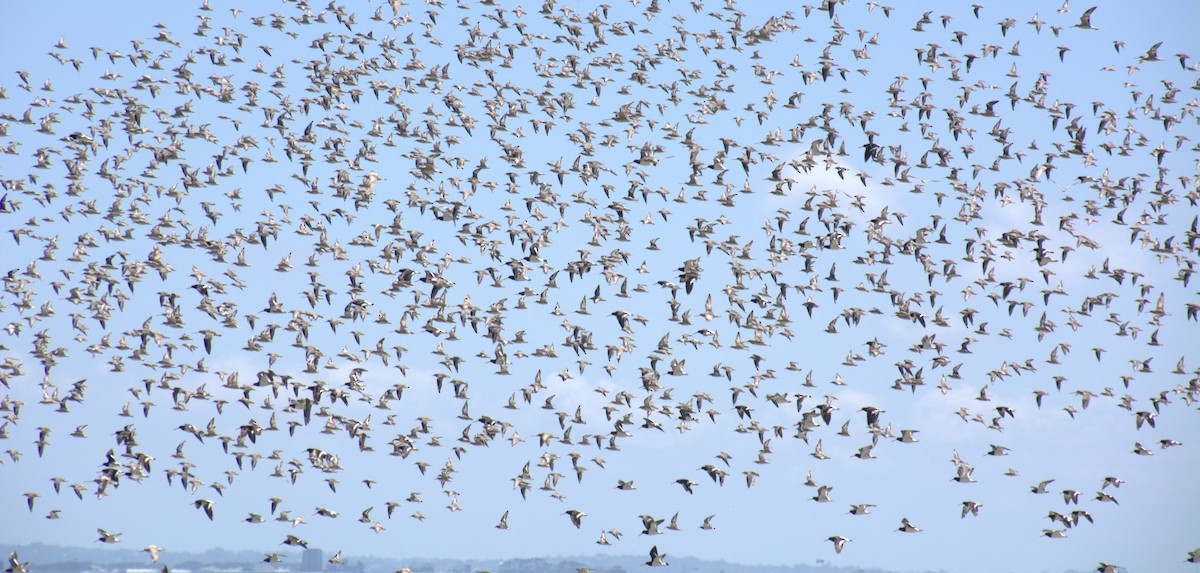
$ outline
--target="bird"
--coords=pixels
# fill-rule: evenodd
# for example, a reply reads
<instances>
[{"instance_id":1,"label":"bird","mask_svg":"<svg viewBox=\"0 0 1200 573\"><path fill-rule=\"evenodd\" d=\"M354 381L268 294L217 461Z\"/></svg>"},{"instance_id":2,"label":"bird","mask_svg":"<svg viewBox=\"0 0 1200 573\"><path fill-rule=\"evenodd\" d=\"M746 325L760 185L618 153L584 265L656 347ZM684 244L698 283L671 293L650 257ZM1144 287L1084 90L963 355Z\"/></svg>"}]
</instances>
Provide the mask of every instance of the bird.
<instances>
[{"instance_id":1,"label":"bird","mask_svg":"<svg viewBox=\"0 0 1200 573\"><path fill-rule=\"evenodd\" d=\"M578 510L572 509L565 512L564 511L564 515L568 515L572 524L578 529L581 525L582 518L588 514Z\"/></svg>"},{"instance_id":2,"label":"bird","mask_svg":"<svg viewBox=\"0 0 1200 573\"><path fill-rule=\"evenodd\" d=\"M656 545L651 547L649 554L649 561L645 562L646 565L652 566L666 566L670 564L665 561L666 553L660 553Z\"/></svg>"},{"instance_id":3,"label":"bird","mask_svg":"<svg viewBox=\"0 0 1200 573\"><path fill-rule=\"evenodd\" d=\"M120 541L119 537L122 533L110 533L103 529L98 529L99 536L98 541L104 543L117 543Z\"/></svg>"},{"instance_id":4,"label":"bird","mask_svg":"<svg viewBox=\"0 0 1200 573\"><path fill-rule=\"evenodd\" d=\"M202 509L210 521L213 519L213 503L211 500L203 499L196 499L193 504L197 509Z\"/></svg>"},{"instance_id":5,"label":"bird","mask_svg":"<svg viewBox=\"0 0 1200 573\"><path fill-rule=\"evenodd\" d=\"M866 515L870 514L869 508L877 506L874 504L865 504L852 504L850 509L848 513L855 515Z\"/></svg>"},{"instance_id":6,"label":"bird","mask_svg":"<svg viewBox=\"0 0 1200 573\"><path fill-rule=\"evenodd\" d=\"M158 562L159 554L163 549L155 545L149 545L142 550L143 551L149 553L152 562L156 563Z\"/></svg>"},{"instance_id":7,"label":"bird","mask_svg":"<svg viewBox=\"0 0 1200 573\"><path fill-rule=\"evenodd\" d=\"M983 505L971 500L962 501L962 507L961 518L965 518L969 514L975 516L979 516L979 510Z\"/></svg>"},{"instance_id":8,"label":"bird","mask_svg":"<svg viewBox=\"0 0 1200 573\"><path fill-rule=\"evenodd\" d=\"M1075 27L1083 29L1092 30L1098 29L1091 24L1091 17L1097 7L1093 6L1084 11L1081 15L1079 21L1075 26Z\"/></svg>"},{"instance_id":9,"label":"bird","mask_svg":"<svg viewBox=\"0 0 1200 573\"><path fill-rule=\"evenodd\" d=\"M28 509L32 512L34 504L34 500L41 495L36 492L26 492L24 495L26 498Z\"/></svg>"},{"instance_id":10,"label":"bird","mask_svg":"<svg viewBox=\"0 0 1200 573\"><path fill-rule=\"evenodd\" d=\"M10 553L5 573L25 573L29 570L27 568L29 561L21 562L16 551Z\"/></svg>"},{"instance_id":11,"label":"bird","mask_svg":"<svg viewBox=\"0 0 1200 573\"><path fill-rule=\"evenodd\" d=\"M298 546L307 549L308 545L307 541L306 541L288 533L285 539L281 544L292 546Z\"/></svg>"},{"instance_id":12,"label":"bird","mask_svg":"<svg viewBox=\"0 0 1200 573\"><path fill-rule=\"evenodd\" d=\"M644 514L639 516L643 524L643 528L642 535L658 535L662 533L657 528L666 520L663 519L656 519L649 515Z\"/></svg>"},{"instance_id":13,"label":"bird","mask_svg":"<svg viewBox=\"0 0 1200 573\"><path fill-rule=\"evenodd\" d=\"M844 537L842 536L834 535L827 538L827 542L828 541L832 542L835 550L835 553L840 554L846 543L853 540Z\"/></svg>"}]
</instances>

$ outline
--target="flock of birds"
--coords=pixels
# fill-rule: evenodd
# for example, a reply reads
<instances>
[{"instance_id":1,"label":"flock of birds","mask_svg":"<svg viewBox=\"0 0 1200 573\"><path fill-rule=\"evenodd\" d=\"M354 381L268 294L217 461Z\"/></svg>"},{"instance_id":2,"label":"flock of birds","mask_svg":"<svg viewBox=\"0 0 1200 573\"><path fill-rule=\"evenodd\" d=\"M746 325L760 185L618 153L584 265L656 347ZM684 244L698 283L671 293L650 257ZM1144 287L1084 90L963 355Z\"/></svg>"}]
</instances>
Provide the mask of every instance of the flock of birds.
<instances>
[{"instance_id":1,"label":"flock of birds","mask_svg":"<svg viewBox=\"0 0 1200 573\"><path fill-rule=\"evenodd\" d=\"M605 498L637 494L651 479L676 486L680 504L732 482L749 489L784 477L775 466L805 467L801 503L835 501L821 466L833 457L899 458L928 435L911 405L928 395L972 389L956 414L996 442L1039 410L1063 427L1113 406L1128 414L1129 453L1089 491L1037 476L1031 493L1056 497L1040 535L1061 539L1077 528L1105 525L1091 513L1118 501L1122 470L1188 441L1154 432L1163 419L1194 416L1200 385L1194 354L1200 300L1190 285L1200 241L1196 127L1198 65L1169 42L1092 50L1105 11L1067 6L1027 20L981 4L900 20L909 11L856 0L773 6L774 14L754 20L736 2L633 0L625 5L426 0L425 5L278 2L265 14L204 1L192 30L158 29L123 46L80 47L64 37L45 55L7 55L22 66L0 90L0 226L7 236L0 297L2 483L68 441L79 440L37 491L2 493L25 498L29 517L65 520L86 497L136 499L139 482L166 480L205 523L224 513L259 528L276 521L283 547L308 547L301 525L347 513L381 536L399 518L425 519L425 489L443 493L448 511L470 510L470 494L455 491L456 466L489 455L475 478L511 483L512 497L495 528L507 531L528 504L553 503L564 527L599 533L598 545L625 543L620 527L640 526L650 567L668 565L669 533L687 527L722 533L718 514L691 521L647 513L614 523L592 522ZM647 466L637 475L614 475L609 466L645 441L690 458L686 476ZM1000 459L1012 446L993 443L952 458L951 482L1021 479L1021 468L977 471L972 456ZM1126 90L1122 101L1071 101L1067 65ZM230 507L226 495L252 481L273 491L260 507ZM983 519L1005 500L952 499L963 520ZM336 504L347 488L365 489L387 513ZM328 491L315 511L287 493L314 482ZM921 534L922 515L902 515L877 527ZM840 520L884 512L883 504L855 502ZM849 537L827 530L831 556L854 548ZM1080 351L1072 343L1111 335L1120 345ZM957 29L963 20L990 22L986 36ZM122 542L101 522L97 542ZM14 552L7 573L28 571ZM734 437L690 440L706 430ZM1200 563L1200 548L1178 558Z\"/></svg>"}]
</instances>

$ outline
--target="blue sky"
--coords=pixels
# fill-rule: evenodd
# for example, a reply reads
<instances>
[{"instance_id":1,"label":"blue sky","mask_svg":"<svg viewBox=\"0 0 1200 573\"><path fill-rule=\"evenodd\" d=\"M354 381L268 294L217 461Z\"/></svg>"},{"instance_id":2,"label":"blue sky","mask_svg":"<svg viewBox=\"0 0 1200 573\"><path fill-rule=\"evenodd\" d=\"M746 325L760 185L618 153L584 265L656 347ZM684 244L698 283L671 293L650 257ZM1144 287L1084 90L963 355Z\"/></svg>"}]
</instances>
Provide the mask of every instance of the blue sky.
<instances>
[{"instance_id":1,"label":"blue sky","mask_svg":"<svg viewBox=\"0 0 1200 573\"><path fill-rule=\"evenodd\" d=\"M1173 2L1150 14L1126 3L1099 3L1086 30L1075 26L1089 6L1024 2L931 11L854 2L823 10L755 4L624 3L601 9L531 3L345 6L341 14L318 5L241 6L213 0L211 10L133 2L120 7L47 2L10 6L0 39L6 153L0 159L12 212L0 214L8 250L1 333L9 411L0 481L3 541L92 545L97 527L121 534L124 545L198 551L210 547L276 551L288 533L344 555L502 557L663 552L746 563L829 563L900 570L1055 571L1114 563L1135 571L1188 571L1200 495L1184 478L1197 468L1193 327L1186 313L1197 292L1177 278L1195 263L1186 239L1196 211L1194 67L1194 6ZM93 482L126 425L137 431L135 451L154 458L141 482L126 477L99 499ZM184 424L228 436L274 418L279 428L227 453L216 436L197 439ZM876 431L918 430L916 444L881 436L867 460L852 456L871 441L864 406L882 408ZM317 385L345 390L345 402L323 398L308 426L290 402ZM464 318L473 305L480 320L496 311L509 375L498 374L498 345ZM198 485L194 493L165 478L180 443ZM837 409L798 440L796 394L805 413L826 402ZM231 372L245 386L269 368L297 387L224 388ZM1053 540L1047 512L1092 516ZM677 513L680 530L641 537L642 515L669 520ZM388 455L421 417L430 419L407 458ZM309 448L336 455L341 469L326 473L309 461ZM606 407L629 420L611 451ZM893 390L906 359L925 385ZM681 431L678 404L711 395ZM48 371L32 352L39 339L59 352ZM272 522L270 497L303 524ZM689 294L680 275L687 260L702 268ZM440 313L428 276L450 283ZM530 490L524 500L512 485L528 462ZM84 380L84 398L57 411L77 380ZM368 302L363 321L345 315L352 297ZM206 300L234 318L232 328L205 313ZM709 464L729 472L721 487L701 467ZM568 338L590 338L594 348L577 355ZM1156 412L1155 425L1137 428L1135 412ZM136 103L145 104L138 124L121 122ZM643 318L622 331L616 310ZM983 504L979 517L961 515L966 500ZM50 428L43 456L37 455L38 428ZM485 415L504 431L485 441ZM403 396L381 404L379 397L399 383ZM834 501L818 503L808 474ZM870 515L848 515L851 504L873 504ZM862 154L869 140L881 146L877 161ZM828 536L853 539L836 555ZM306 345L322 353L306 373ZM1079 505L1064 504L1062 490L1079 491ZM165 323L172 296L181 323ZM212 522L193 503L213 501ZM956 483L961 463L976 483ZM365 452L347 426L363 427ZM897 532L903 517L923 531ZM576 530L567 511L587 513ZM1030 487L1053 478L1045 496ZM509 278L522 263L528 281ZM132 287L121 275L144 271ZM1039 238L1050 259L1036 261ZM507 510L509 530L493 527Z\"/></svg>"}]
</instances>

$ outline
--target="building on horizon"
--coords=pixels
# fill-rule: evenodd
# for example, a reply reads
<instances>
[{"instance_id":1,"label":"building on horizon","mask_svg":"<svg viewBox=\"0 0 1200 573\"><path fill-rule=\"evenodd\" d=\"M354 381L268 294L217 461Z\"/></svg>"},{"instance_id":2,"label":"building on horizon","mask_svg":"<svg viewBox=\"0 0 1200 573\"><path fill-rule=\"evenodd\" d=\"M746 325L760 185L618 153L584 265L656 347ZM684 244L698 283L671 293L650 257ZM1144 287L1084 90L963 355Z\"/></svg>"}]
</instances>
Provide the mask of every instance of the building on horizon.
<instances>
[{"instance_id":1,"label":"building on horizon","mask_svg":"<svg viewBox=\"0 0 1200 573\"><path fill-rule=\"evenodd\" d=\"M304 549L299 570L302 573L320 573L324 571L324 560L323 553L320 549L314 548Z\"/></svg>"}]
</instances>

